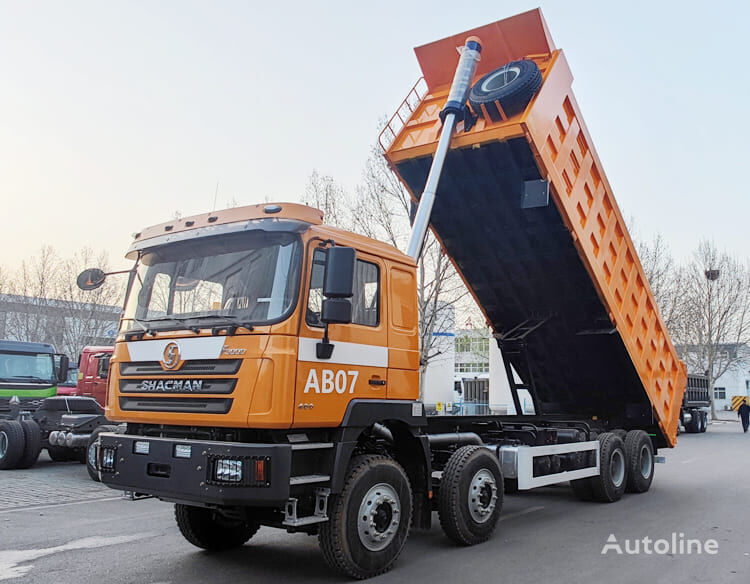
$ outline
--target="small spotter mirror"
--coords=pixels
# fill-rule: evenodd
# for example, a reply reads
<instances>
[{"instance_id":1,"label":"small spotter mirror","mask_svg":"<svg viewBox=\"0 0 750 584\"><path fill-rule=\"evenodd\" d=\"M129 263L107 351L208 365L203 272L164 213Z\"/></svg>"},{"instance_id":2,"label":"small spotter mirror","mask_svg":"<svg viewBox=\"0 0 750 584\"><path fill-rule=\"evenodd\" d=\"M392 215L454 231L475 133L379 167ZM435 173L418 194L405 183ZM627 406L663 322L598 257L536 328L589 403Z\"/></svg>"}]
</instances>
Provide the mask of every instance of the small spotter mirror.
<instances>
[{"instance_id":1,"label":"small spotter mirror","mask_svg":"<svg viewBox=\"0 0 750 584\"><path fill-rule=\"evenodd\" d=\"M91 268L80 273L77 278L77 286L82 290L86 290L88 291L97 289L103 284L106 278L106 274L101 269L95 268Z\"/></svg>"}]
</instances>

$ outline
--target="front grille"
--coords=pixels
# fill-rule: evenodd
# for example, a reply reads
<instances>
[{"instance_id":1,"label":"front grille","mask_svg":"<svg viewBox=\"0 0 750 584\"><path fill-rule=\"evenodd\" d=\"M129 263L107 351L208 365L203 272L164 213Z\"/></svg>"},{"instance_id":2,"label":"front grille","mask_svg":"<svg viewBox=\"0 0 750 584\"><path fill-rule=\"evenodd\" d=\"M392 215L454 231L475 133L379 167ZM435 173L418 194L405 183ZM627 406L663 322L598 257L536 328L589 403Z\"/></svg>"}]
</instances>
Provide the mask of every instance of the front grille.
<instances>
[{"instance_id":1,"label":"front grille","mask_svg":"<svg viewBox=\"0 0 750 584\"><path fill-rule=\"evenodd\" d=\"M163 375L168 376L197 375L232 375L238 372L242 362L242 359L216 359L212 360L204 359L188 360L177 370L164 370L159 361L124 362L119 364L121 376L143 376L147 375L152 376Z\"/></svg>"},{"instance_id":2,"label":"front grille","mask_svg":"<svg viewBox=\"0 0 750 584\"><path fill-rule=\"evenodd\" d=\"M188 413L221 414L229 413L233 402L232 398L171 398L149 397L129 397L121 396L119 400L120 409L124 411L165 412Z\"/></svg>"},{"instance_id":3,"label":"front grille","mask_svg":"<svg viewBox=\"0 0 750 584\"><path fill-rule=\"evenodd\" d=\"M232 393L237 383L237 379L185 379L121 379L119 387L121 393L178 393L201 394L227 394Z\"/></svg>"}]
</instances>

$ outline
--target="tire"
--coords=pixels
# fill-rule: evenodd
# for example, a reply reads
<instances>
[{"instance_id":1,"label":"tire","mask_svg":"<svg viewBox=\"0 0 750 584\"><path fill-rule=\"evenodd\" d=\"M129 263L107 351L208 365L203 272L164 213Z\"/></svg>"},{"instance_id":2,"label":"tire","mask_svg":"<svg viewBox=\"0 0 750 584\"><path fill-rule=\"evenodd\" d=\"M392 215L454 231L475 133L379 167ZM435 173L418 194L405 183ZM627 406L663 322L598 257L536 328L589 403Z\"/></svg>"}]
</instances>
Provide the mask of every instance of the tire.
<instances>
[{"instance_id":1,"label":"tire","mask_svg":"<svg viewBox=\"0 0 750 584\"><path fill-rule=\"evenodd\" d=\"M240 547L256 534L260 526L257 522L250 522L242 520L227 518L217 510L180 504L175 504L175 516L178 527L185 539L195 546L210 551L220 551Z\"/></svg>"},{"instance_id":2,"label":"tire","mask_svg":"<svg viewBox=\"0 0 750 584\"><path fill-rule=\"evenodd\" d=\"M468 99L472 109L475 114L482 116L484 107L493 122L498 122L503 120L500 110L509 118L523 111L542 84L542 75L537 65L531 60L522 60L511 62L485 75L471 87Z\"/></svg>"},{"instance_id":3,"label":"tire","mask_svg":"<svg viewBox=\"0 0 750 584\"><path fill-rule=\"evenodd\" d=\"M442 529L449 538L460 545L474 545L488 540L494 533L502 507L504 483L499 462L487 448L471 445L462 447L452 454L443 470L438 497L438 512Z\"/></svg>"},{"instance_id":4,"label":"tire","mask_svg":"<svg viewBox=\"0 0 750 584\"><path fill-rule=\"evenodd\" d=\"M628 433L624 444L628 471L626 491L634 493L643 493L648 491L653 480L655 464L654 457L653 445L651 440L647 433L642 430L633 430Z\"/></svg>"},{"instance_id":5,"label":"tire","mask_svg":"<svg viewBox=\"0 0 750 584\"><path fill-rule=\"evenodd\" d=\"M42 448L41 430L38 424L33 420L23 420L21 423L24 435L24 446L23 453L16 467L20 469L27 469L34 465L38 459Z\"/></svg>"},{"instance_id":6,"label":"tire","mask_svg":"<svg viewBox=\"0 0 750 584\"><path fill-rule=\"evenodd\" d=\"M624 442L628 433L626 430L622 429L615 429L610 432L618 436Z\"/></svg>"},{"instance_id":7,"label":"tire","mask_svg":"<svg viewBox=\"0 0 750 584\"><path fill-rule=\"evenodd\" d=\"M377 455L361 455L353 458L349 466L344 486L340 494L331 497L329 504L329 520L320 526L319 543L326 563L332 568L352 578L363 579L379 575L391 569L403 549L409 534L412 509L412 494L408 478L400 465L388 457Z\"/></svg>"},{"instance_id":8,"label":"tire","mask_svg":"<svg viewBox=\"0 0 750 584\"><path fill-rule=\"evenodd\" d=\"M686 431L689 433L699 433L700 429L700 412L694 410L690 412L691 416L691 420L686 425Z\"/></svg>"},{"instance_id":9,"label":"tire","mask_svg":"<svg viewBox=\"0 0 750 584\"><path fill-rule=\"evenodd\" d=\"M87 447L84 451L83 463L86 464L88 474L93 481L101 483L98 471L98 467L96 461L98 457L98 445L99 435L103 432L116 432L117 426L103 425L94 429L88 442Z\"/></svg>"},{"instance_id":10,"label":"tire","mask_svg":"<svg viewBox=\"0 0 750 584\"><path fill-rule=\"evenodd\" d=\"M0 420L0 470L8 470L17 468L17 465L23 456L25 441L23 428L20 422L15 420Z\"/></svg>"},{"instance_id":11,"label":"tire","mask_svg":"<svg viewBox=\"0 0 750 584\"><path fill-rule=\"evenodd\" d=\"M591 483L594 500L602 502L615 502L621 498L627 485L627 458L625 452L625 446L620 437L612 433L607 432L599 435L598 439L600 443L600 474L591 478Z\"/></svg>"},{"instance_id":12,"label":"tire","mask_svg":"<svg viewBox=\"0 0 750 584\"><path fill-rule=\"evenodd\" d=\"M63 446L56 446L49 445L47 448L48 454L53 462L70 462L76 460L76 456L73 450Z\"/></svg>"},{"instance_id":13,"label":"tire","mask_svg":"<svg viewBox=\"0 0 750 584\"><path fill-rule=\"evenodd\" d=\"M701 412L701 423L702 423L700 431L701 433L705 433L707 431L708 421L708 416L707 412Z\"/></svg>"}]
</instances>

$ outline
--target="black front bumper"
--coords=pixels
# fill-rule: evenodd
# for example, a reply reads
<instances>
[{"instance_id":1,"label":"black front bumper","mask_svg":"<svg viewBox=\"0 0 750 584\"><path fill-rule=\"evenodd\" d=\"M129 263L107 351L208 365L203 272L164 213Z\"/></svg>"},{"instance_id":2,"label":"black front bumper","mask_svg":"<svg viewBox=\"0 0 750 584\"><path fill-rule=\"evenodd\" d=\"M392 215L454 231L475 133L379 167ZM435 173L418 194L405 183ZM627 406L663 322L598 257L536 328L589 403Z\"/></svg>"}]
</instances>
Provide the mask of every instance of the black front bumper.
<instances>
[{"instance_id":1,"label":"black front bumper","mask_svg":"<svg viewBox=\"0 0 750 584\"><path fill-rule=\"evenodd\" d=\"M102 432L100 436L99 465L102 482L111 488L152 495L166 500L230 506L273 506L282 505L289 499L291 462L291 446L286 444L253 444L145 437ZM215 466L218 459L242 460L243 476L241 483L230 483L216 480ZM263 482L254 480L253 471L256 460L265 460L266 476ZM114 469L108 470L102 466L102 456L110 449L114 449ZM191 447L190 459L175 457L175 449L178 445ZM135 454L135 442L148 442L148 454Z\"/></svg>"}]
</instances>

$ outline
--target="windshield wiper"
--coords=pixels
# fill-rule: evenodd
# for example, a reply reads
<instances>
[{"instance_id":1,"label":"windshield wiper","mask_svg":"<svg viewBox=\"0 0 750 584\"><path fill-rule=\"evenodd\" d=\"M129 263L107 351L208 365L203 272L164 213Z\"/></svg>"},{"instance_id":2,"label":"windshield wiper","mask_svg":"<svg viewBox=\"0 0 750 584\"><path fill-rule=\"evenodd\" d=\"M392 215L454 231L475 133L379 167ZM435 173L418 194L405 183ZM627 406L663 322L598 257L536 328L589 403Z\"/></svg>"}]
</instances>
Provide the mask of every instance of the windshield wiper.
<instances>
[{"instance_id":1,"label":"windshield wiper","mask_svg":"<svg viewBox=\"0 0 750 584\"><path fill-rule=\"evenodd\" d=\"M2 381L10 382L19 380L35 382L36 383L52 383L52 380L29 375L16 375L11 378L2 378Z\"/></svg>"},{"instance_id":2,"label":"windshield wiper","mask_svg":"<svg viewBox=\"0 0 750 584\"><path fill-rule=\"evenodd\" d=\"M213 327L212 333L217 334L224 328L229 335L235 334L238 328L244 328L250 331L254 330L253 325L248 322L238 322L240 318L235 315L225 314L212 314L210 315L199 315L191 317L187 317L186 320L216 320L218 326ZM220 326L222 325L229 325L227 326Z\"/></svg>"}]
</instances>

